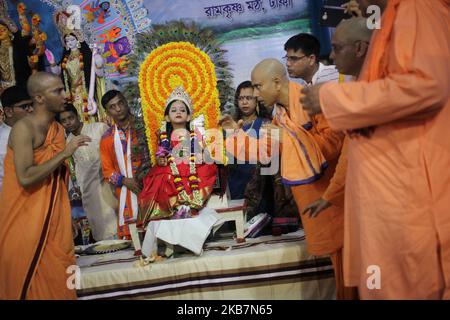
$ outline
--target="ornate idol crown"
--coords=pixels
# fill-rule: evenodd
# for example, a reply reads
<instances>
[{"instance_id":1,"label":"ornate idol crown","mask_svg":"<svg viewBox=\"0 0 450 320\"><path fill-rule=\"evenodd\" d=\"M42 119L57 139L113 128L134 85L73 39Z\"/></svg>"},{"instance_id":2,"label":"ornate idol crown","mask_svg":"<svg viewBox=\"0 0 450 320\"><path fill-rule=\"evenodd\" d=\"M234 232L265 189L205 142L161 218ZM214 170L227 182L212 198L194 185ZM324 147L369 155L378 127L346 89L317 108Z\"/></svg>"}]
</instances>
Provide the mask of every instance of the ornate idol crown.
<instances>
[{"instance_id":1,"label":"ornate idol crown","mask_svg":"<svg viewBox=\"0 0 450 320\"><path fill-rule=\"evenodd\" d=\"M12 34L18 31L18 27L17 26L14 22L9 16L7 11L8 11L7 5L6 1L0 1L0 22L6 25L6 26Z\"/></svg>"},{"instance_id":2,"label":"ornate idol crown","mask_svg":"<svg viewBox=\"0 0 450 320\"><path fill-rule=\"evenodd\" d=\"M82 30L80 29L70 28L69 29L68 24L69 26L68 19L72 15L63 10L57 10L53 16L54 21L57 28L60 34L62 44L63 44L64 47L66 45L64 39L65 36L69 34L74 34L80 43L86 40Z\"/></svg>"},{"instance_id":3,"label":"ornate idol crown","mask_svg":"<svg viewBox=\"0 0 450 320\"><path fill-rule=\"evenodd\" d=\"M188 93L184 90L183 86L177 86L172 92L168 98L166 102L166 107L173 101L178 100L183 101L189 109L191 116L193 113L193 106L192 101Z\"/></svg>"}]
</instances>

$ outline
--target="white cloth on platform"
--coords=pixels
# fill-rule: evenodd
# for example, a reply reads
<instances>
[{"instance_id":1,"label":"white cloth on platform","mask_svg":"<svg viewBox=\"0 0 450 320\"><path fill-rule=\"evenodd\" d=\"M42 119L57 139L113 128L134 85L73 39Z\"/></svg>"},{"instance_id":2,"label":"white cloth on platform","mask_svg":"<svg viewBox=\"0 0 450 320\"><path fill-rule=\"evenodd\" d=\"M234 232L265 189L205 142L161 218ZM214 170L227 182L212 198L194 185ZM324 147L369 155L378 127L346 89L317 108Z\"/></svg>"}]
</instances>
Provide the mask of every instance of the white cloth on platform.
<instances>
[{"instance_id":1,"label":"white cloth on platform","mask_svg":"<svg viewBox=\"0 0 450 320\"><path fill-rule=\"evenodd\" d=\"M327 66L321 63L319 63L319 68L312 78L312 85L313 85L326 82L338 82L339 80L339 73L336 68L335 65L329 65Z\"/></svg>"},{"instance_id":2,"label":"white cloth on platform","mask_svg":"<svg viewBox=\"0 0 450 320\"><path fill-rule=\"evenodd\" d=\"M193 218L181 219L152 221L148 224L145 237L142 248L142 253L146 256L150 256L157 251L157 238L173 245L179 245L193 252L199 256L202 252L204 243L211 231L214 225L221 219L219 214L214 210L210 208L203 208L199 213L199 215Z\"/></svg>"},{"instance_id":3,"label":"white cloth on platform","mask_svg":"<svg viewBox=\"0 0 450 320\"><path fill-rule=\"evenodd\" d=\"M124 156L122 143L121 141L118 127L116 124L114 132L114 146L116 157L120 171L121 175L126 178L133 178L132 162L131 151L131 133L132 132L128 131L128 136L126 153L126 157ZM125 224L124 210L125 210L127 196L128 192L128 188L123 184L121 188L119 202L119 226L124 226ZM137 220L138 210L138 204L137 195L133 192L131 192L131 207L133 219L135 221Z\"/></svg>"}]
</instances>

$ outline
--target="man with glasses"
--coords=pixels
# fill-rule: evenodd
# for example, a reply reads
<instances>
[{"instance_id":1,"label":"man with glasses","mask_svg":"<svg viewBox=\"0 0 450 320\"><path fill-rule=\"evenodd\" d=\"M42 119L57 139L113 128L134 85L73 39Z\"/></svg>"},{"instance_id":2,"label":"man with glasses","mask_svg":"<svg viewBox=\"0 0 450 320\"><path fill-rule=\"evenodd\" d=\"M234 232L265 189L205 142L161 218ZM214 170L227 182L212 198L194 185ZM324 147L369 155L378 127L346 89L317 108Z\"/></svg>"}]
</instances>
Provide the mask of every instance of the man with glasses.
<instances>
[{"instance_id":1,"label":"man with glasses","mask_svg":"<svg viewBox=\"0 0 450 320\"><path fill-rule=\"evenodd\" d=\"M367 28L366 19L361 17L357 18L356 17L342 21L337 27L332 40L332 47L331 58L335 61L336 67L340 73L348 75L354 80L358 77L363 65L368 49L372 33L372 30ZM341 209L344 215L344 200L345 184L347 169L347 156L348 138L346 137L336 169L328 187L320 198L303 208L302 213L315 217L329 207L333 205ZM337 291L337 296L346 299L357 299L357 290L341 286L341 292ZM343 284L343 269L335 274L340 277L339 281ZM347 242L344 247L349 245Z\"/></svg>"},{"instance_id":2,"label":"man with glasses","mask_svg":"<svg viewBox=\"0 0 450 320\"><path fill-rule=\"evenodd\" d=\"M317 38L310 34L305 33L301 33L292 37L285 43L284 48L286 52L285 60L288 73L291 78L301 78L308 85L331 81L337 82L339 78L339 74L334 65L327 66L320 62L319 63L320 43Z\"/></svg>"},{"instance_id":3,"label":"man with glasses","mask_svg":"<svg viewBox=\"0 0 450 320\"><path fill-rule=\"evenodd\" d=\"M4 159L6 155L8 139L12 126L19 120L33 111L32 101L28 94L26 89L18 86L13 86L6 89L1 96L1 101L5 118L3 123L0 124L0 193L2 188L4 173Z\"/></svg>"},{"instance_id":4,"label":"man with glasses","mask_svg":"<svg viewBox=\"0 0 450 320\"><path fill-rule=\"evenodd\" d=\"M306 114L300 102L300 98L302 86L289 80L284 65L276 59L265 59L255 66L252 72L251 77L254 90L253 94L263 105L275 105L275 114L271 124L265 127L270 130L280 130L281 148L277 149L269 146L263 146L268 137L262 137L259 152L244 152L245 144L237 145L235 156L239 159L242 155L252 161L255 157L263 163L281 155L281 174L283 184L290 186L297 206L300 210L320 197L328 187L339 157L344 135L330 129L323 115L310 117ZM317 256L330 255L336 273L342 270L341 261L341 252L343 240L343 215L341 209L331 206L317 217L313 218L307 215L301 215L302 224L304 228L308 253ZM238 139L251 138L241 129L239 124L229 118L224 117L221 121L222 128L235 130L233 138ZM338 281L340 277L337 273L336 278L337 293L341 291L343 283ZM231 148L227 148L227 152L234 152Z\"/></svg>"},{"instance_id":5,"label":"man with glasses","mask_svg":"<svg viewBox=\"0 0 450 320\"><path fill-rule=\"evenodd\" d=\"M71 104L66 104L64 111L57 115L56 119L68 132L67 142L71 141L74 137L81 135L89 136L92 140L89 146L78 149L73 155L74 168L73 169L77 183L81 190L81 195L82 205L92 230L93 237L97 241L115 239L117 232L117 220L115 210L111 205L110 199L115 198L109 186L105 186L101 168L100 155L100 142L103 135L109 128L107 124L102 122L87 123L83 123L77 109Z\"/></svg>"},{"instance_id":6,"label":"man with glasses","mask_svg":"<svg viewBox=\"0 0 450 320\"><path fill-rule=\"evenodd\" d=\"M358 18L355 17L342 21L337 27L332 39L332 51L330 57L335 61L336 67L341 74L348 75L350 81L356 80L362 68L368 49L373 30L367 28L366 19L361 17ZM304 213L308 212L312 217L316 216L322 211L333 204L339 207L343 207L345 181L347 162L347 141L345 141L341 154L338 166L327 190L321 198L303 209Z\"/></svg>"}]
</instances>

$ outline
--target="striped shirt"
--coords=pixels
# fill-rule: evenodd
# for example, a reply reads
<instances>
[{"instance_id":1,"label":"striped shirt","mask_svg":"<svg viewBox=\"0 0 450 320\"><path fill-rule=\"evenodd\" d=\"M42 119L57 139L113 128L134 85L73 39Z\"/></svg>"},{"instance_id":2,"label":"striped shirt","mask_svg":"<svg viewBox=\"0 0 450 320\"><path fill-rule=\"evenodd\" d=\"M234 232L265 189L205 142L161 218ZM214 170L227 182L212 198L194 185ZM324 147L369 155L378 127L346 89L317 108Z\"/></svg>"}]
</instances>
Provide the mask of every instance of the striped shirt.
<instances>
[{"instance_id":1,"label":"striped shirt","mask_svg":"<svg viewBox=\"0 0 450 320\"><path fill-rule=\"evenodd\" d=\"M319 63L319 68L317 72L313 75L312 81L312 85L318 84L320 83L332 81L334 82L338 82L339 78L339 73L336 68L335 65L331 65L327 66L321 63Z\"/></svg>"}]
</instances>

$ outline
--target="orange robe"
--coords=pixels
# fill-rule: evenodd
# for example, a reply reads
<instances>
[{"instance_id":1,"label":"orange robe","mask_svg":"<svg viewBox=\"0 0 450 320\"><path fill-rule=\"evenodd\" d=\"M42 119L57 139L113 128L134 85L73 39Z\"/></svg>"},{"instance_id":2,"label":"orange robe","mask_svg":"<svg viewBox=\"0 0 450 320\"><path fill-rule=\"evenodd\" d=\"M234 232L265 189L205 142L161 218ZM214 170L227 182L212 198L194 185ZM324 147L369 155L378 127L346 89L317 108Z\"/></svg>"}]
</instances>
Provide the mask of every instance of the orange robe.
<instances>
[{"instance_id":1,"label":"orange robe","mask_svg":"<svg viewBox=\"0 0 450 320\"><path fill-rule=\"evenodd\" d=\"M359 136L349 140L348 153L348 169L345 193L345 218L344 273L346 286L358 286L362 299L450 299L450 128L449 124L450 112L449 90L450 86L450 26L449 1L412 0L408 1L389 0L381 21L382 28L374 32L365 65L358 82L342 84L325 84L320 91L320 101L325 115L331 127L337 130L349 130L376 125L374 132L370 138Z\"/></svg>"},{"instance_id":2,"label":"orange robe","mask_svg":"<svg viewBox=\"0 0 450 320\"><path fill-rule=\"evenodd\" d=\"M347 171L347 165L348 161L347 157L348 147L348 137L345 137L344 141L336 168L333 176L330 181L329 185L326 190L322 196L323 199L329 202L333 205L343 208L344 207L345 189L345 183Z\"/></svg>"},{"instance_id":3,"label":"orange robe","mask_svg":"<svg viewBox=\"0 0 450 320\"><path fill-rule=\"evenodd\" d=\"M323 115L318 115L310 118L312 127L308 130L308 135L298 140L303 144L308 140L317 145L328 163L328 167L320 178L312 183L298 184L286 180L287 173L298 170L298 161L295 157L291 146L285 142L294 141L288 138L283 129L282 144L282 157L286 160L282 162L282 174L284 181L291 185L294 198L300 211L307 205L321 197L328 187L334 175L337 162L341 149L344 136L341 132L331 131ZM354 299L353 290L344 287L343 276L342 256L344 217L342 208L332 205L313 219L308 215L301 215L304 230L309 253L315 255L324 255L329 254L333 264L336 283L336 299ZM299 101L301 88L298 84L291 81L289 91L289 107L288 114L285 114L289 131L298 133L304 111ZM277 113L273 123L280 126L280 118ZM278 113L284 109L278 108Z\"/></svg>"},{"instance_id":4,"label":"orange robe","mask_svg":"<svg viewBox=\"0 0 450 320\"><path fill-rule=\"evenodd\" d=\"M300 210L312 202L320 198L329 185L330 180L333 176L342 145L344 135L339 132L331 131L323 115L314 116L310 118L310 127L304 136L300 136L303 119L306 117L299 100L302 87L297 83L289 82L289 108L286 112L282 107L277 107L277 114L273 121L274 124L282 127L281 162L281 171L283 182L290 185L296 202ZM301 215L309 253L315 255L322 255L335 253L343 247L343 215L341 209L331 206L315 218L311 218L307 215ZM309 143L318 148L329 166L323 171L323 176L312 182L303 184L293 177L299 169L298 164L299 160L293 150L294 146L301 143L305 146ZM293 138L291 133L295 133L300 139ZM283 121L286 127L283 129ZM312 151L307 153L314 154Z\"/></svg>"},{"instance_id":5,"label":"orange robe","mask_svg":"<svg viewBox=\"0 0 450 320\"><path fill-rule=\"evenodd\" d=\"M296 204L300 210L307 205L321 197L327 188L333 176L344 138L344 134L330 129L323 115L310 117L304 112L299 100L302 86L293 82L289 82L289 107L288 111L277 105L277 115L273 120L273 124L282 127L281 134L281 173L284 183L290 185ZM311 255L330 255L335 269L337 290L340 299L344 288L341 280L342 266L341 251L343 244L343 215L342 208L331 206L315 218L311 218L307 215L301 215L302 222L304 227L308 251ZM228 152L232 153L239 159L254 160L256 153L247 152L242 144L238 144L235 150L227 148ZM273 159L277 157L276 150L271 150L270 146L260 145L264 150L259 154L260 158L267 152L272 154ZM262 135L261 141L267 141L266 137ZM259 159L267 163L267 159ZM246 134L240 131L239 135Z\"/></svg>"},{"instance_id":6,"label":"orange robe","mask_svg":"<svg viewBox=\"0 0 450 320\"><path fill-rule=\"evenodd\" d=\"M321 198L332 204L336 209L340 209L342 218L344 215L345 184L347 169L347 161L348 139L347 136L344 140L343 146L335 170L334 174L331 178L329 184ZM337 300L355 300L359 299L357 289L356 287L347 287L344 285L343 262L343 249L341 249L336 253L331 256L335 269L335 273L337 288L336 296ZM344 228L343 222L340 226Z\"/></svg>"},{"instance_id":7,"label":"orange robe","mask_svg":"<svg viewBox=\"0 0 450 320\"><path fill-rule=\"evenodd\" d=\"M57 169L46 179L30 188L25 189L20 185L16 176L13 151L9 147L5 160L5 175L3 192L0 199L0 299L76 299L76 291L68 289L66 282L70 275L65 272L70 265L76 265L72 235L70 206L67 192L66 177L66 166L61 166ZM56 122L52 122L45 141L42 146L34 150L34 163L38 165L48 161L65 148L64 128Z\"/></svg>"}]
</instances>

